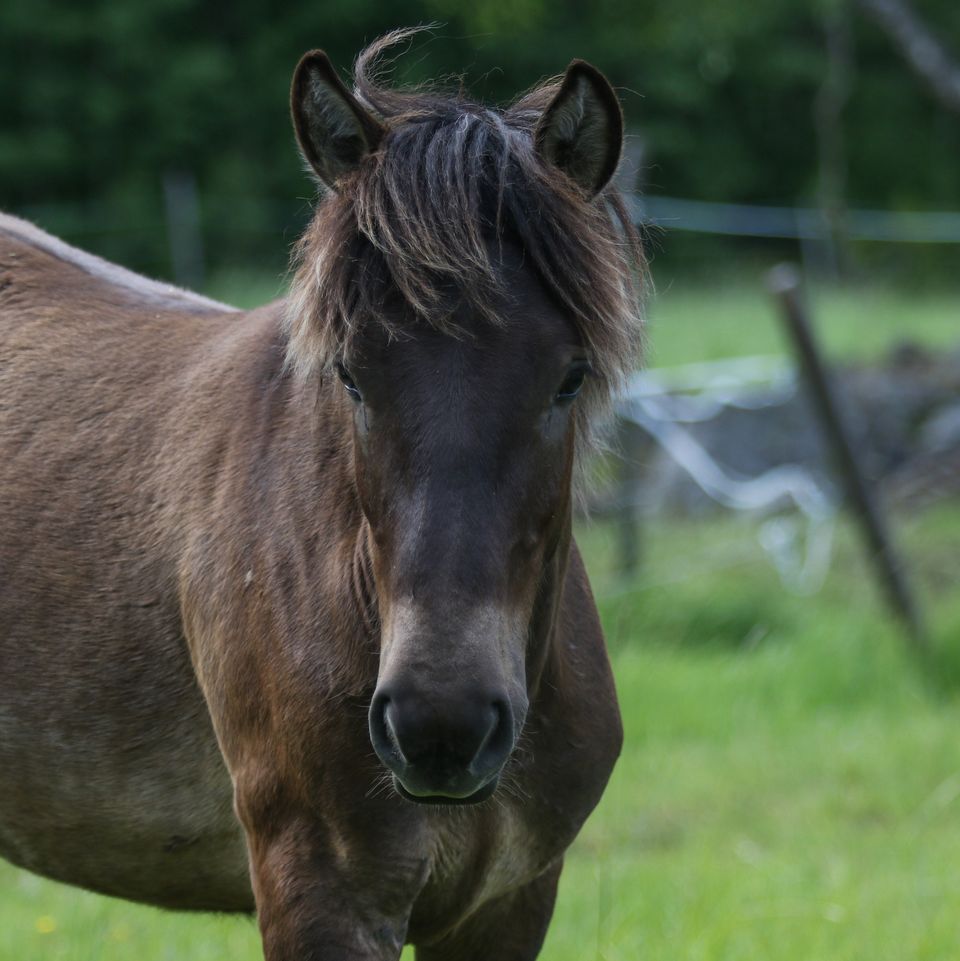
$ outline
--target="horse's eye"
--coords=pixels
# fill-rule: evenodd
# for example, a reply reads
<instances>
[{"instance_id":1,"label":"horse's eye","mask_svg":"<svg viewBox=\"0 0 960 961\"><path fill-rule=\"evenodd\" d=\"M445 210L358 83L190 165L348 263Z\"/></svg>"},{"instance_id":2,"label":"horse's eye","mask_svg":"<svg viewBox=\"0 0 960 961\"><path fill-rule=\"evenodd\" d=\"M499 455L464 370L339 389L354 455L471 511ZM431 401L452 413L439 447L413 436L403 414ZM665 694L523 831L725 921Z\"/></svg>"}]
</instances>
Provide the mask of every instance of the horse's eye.
<instances>
[{"instance_id":1,"label":"horse's eye","mask_svg":"<svg viewBox=\"0 0 960 961\"><path fill-rule=\"evenodd\" d=\"M363 399L359 389L356 385L346 368L342 363L337 363L336 368L336 372L344 387L354 400L359 401Z\"/></svg>"},{"instance_id":2,"label":"horse's eye","mask_svg":"<svg viewBox=\"0 0 960 961\"><path fill-rule=\"evenodd\" d=\"M337 364L337 374L346 390L356 399L360 399L361 395L359 389L346 369L342 364Z\"/></svg>"},{"instance_id":3,"label":"horse's eye","mask_svg":"<svg viewBox=\"0 0 960 961\"><path fill-rule=\"evenodd\" d=\"M571 401L577 396L583 385L588 372L588 368L584 363L573 367L568 371L555 396L555 401L559 403Z\"/></svg>"}]
</instances>

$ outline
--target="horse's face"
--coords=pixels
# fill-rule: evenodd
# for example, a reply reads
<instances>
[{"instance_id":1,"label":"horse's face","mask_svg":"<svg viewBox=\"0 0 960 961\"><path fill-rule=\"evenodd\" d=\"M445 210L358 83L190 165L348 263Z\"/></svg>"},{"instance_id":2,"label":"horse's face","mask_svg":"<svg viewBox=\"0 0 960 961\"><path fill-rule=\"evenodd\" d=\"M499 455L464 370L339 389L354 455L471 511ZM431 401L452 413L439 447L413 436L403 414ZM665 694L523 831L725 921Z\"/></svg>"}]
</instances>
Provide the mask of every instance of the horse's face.
<instances>
[{"instance_id":1,"label":"horse's face","mask_svg":"<svg viewBox=\"0 0 960 961\"><path fill-rule=\"evenodd\" d=\"M534 604L545 569L567 532L574 437L571 413L589 364L573 326L551 302L516 252L507 248L501 267L509 298L503 327L475 317L458 317L459 326L475 334L455 337L422 325L403 325L411 334L390 341L381 325L371 325L339 372L353 411L356 485L369 530L382 637L379 677L369 716L372 744L404 795L416 799L479 800L489 795L522 727L527 707L526 667Z\"/></svg>"},{"instance_id":2,"label":"horse's face","mask_svg":"<svg viewBox=\"0 0 960 961\"><path fill-rule=\"evenodd\" d=\"M379 301L360 315L354 306L370 276L357 271L353 288L332 299L329 290L314 303L315 311L339 310L322 331L347 322L351 335L336 348L345 404L352 413L356 490L366 520L381 627L380 669L369 713L370 740L401 794L418 802L470 803L490 797L520 733L550 631L551 610L538 599L553 597L568 545L577 394L589 370L589 358L575 327L543 285L528 250L494 236L487 248L497 302L480 314L475 296L464 296L447 324L419 319L411 307L396 306L396 317ZM550 101L535 109L536 127L508 126L485 111L431 120L429 114L393 131L344 88L323 53L306 54L294 76L292 115L303 154L321 180L348 200L328 208L355 225L372 249L394 244L381 270L397 283L394 266L413 263L446 279L467 273L475 248L451 258L443 238L461 244L463 232L447 228L450 217L468 217L477 239L501 223L499 209L477 213L488 196L509 197L515 218L557 217L556 204L581 209L610 179L620 153L622 121L614 92L599 73L582 62L573 63ZM514 173L528 186L556 176L556 193L514 197ZM317 254L325 271L336 261L345 275L352 262L344 244ZM594 278L619 255L611 241L595 259ZM421 184L416 201L404 207L397 198ZM585 215L574 223L591 230L594 217ZM486 174L498 156L499 175Z\"/></svg>"}]
</instances>

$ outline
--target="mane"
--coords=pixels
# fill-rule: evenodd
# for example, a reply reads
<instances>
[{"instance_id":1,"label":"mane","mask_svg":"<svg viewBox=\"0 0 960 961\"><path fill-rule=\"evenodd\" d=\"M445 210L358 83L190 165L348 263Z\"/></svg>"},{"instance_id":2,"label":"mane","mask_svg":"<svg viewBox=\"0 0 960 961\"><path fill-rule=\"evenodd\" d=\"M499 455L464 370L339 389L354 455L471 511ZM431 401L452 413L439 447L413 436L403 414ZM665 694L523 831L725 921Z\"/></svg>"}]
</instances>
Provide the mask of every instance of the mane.
<instances>
[{"instance_id":1,"label":"mane","mask_svg":"<svg viewBox=\"0 0 960 961\"><path fill-rule=\"evenodd\" d=\"M642 306L646 274L641 241L620 195L610 186L591 200L564 173L541 160L532 143L537 122L560 88L556 78L534 89L504 109L490 109L458 93L393 89L376 81L373 71L385 50L416 31L397 31L382 38L360 53L354 72L355 96L383 121L388 131L379 148L320 201L312 221L295 249L295 270L287 312L288 363L308 376L348 357L360 323L388 323L385 304L399 295L418 319L439 330L460 336L453 314L457 304L467 303L492 324L504 323L497 313L499 281L489 239L507 238L517 241L547 287L573 320L589 354L592 373L576 406L578 446L581 452L596 441L613 396L639 362L642 343Z\"/></svg>"}]
</instances>

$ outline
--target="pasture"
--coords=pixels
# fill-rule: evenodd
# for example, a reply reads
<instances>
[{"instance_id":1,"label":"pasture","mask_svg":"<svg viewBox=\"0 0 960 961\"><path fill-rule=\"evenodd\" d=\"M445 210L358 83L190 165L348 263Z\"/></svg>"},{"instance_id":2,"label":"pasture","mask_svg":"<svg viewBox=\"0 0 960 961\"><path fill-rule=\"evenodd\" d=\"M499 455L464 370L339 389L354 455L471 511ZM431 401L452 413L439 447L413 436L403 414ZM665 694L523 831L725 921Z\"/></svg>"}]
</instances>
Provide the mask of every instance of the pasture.
<instances>
[{"instance_id":1,"label":"pasture","mask_svg":"<svg viewBox=\"0 0 960 961\"><path fill-rule=\"evenodd\" d=\"M542 957L548 961L801 961L945 959L956 957L960 886L960 559L960 509L954 506L894 521L920 587L932 628L934 652L924 664L910 658L874 591L850 532L842 529L827 585L815 598L787 595L758 546L750 520L725 518L703 522L658 522L645 529L645 567L640 579L625 585L611 568L612 534L599 525L580 532L613 656L626 728L626 747L606 796L568 857L556 913ZM253 922L229 918L174 915L68 889L0 864L0 961L168 961L255 961L262 956ZM650 360L657 365L783 349L762 290L737 285L723 291L683 291L666 285L652 315ZM863 292L817 296L817 322L830 349L845 356L874 356L903 336L938 345L957 344L956 299ZM229 278L213 294L249 304L269 295L272 282L237 288Z\"/></svg>"}]
</instances>

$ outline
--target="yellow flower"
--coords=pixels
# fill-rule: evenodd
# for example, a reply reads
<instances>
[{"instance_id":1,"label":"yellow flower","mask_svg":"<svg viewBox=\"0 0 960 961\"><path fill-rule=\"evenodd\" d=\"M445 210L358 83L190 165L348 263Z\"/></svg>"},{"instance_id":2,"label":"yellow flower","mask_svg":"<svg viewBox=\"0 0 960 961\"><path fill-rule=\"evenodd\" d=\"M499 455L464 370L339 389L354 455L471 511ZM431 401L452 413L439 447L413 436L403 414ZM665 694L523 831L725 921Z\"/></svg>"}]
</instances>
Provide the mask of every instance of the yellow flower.
<instances>
[{"instance_id":1,"label":"yellow flower","mask_svg":"<svg viewBox=\"0 0 960 961\"><path fill-rule=\"evenodd\" d=\"M35 922L35 927L38 933L43 934L49 934L55 931L57 926L55 919L51 916L47 915L42 915L37 918Z\"/></svg>"}]
</instances>

